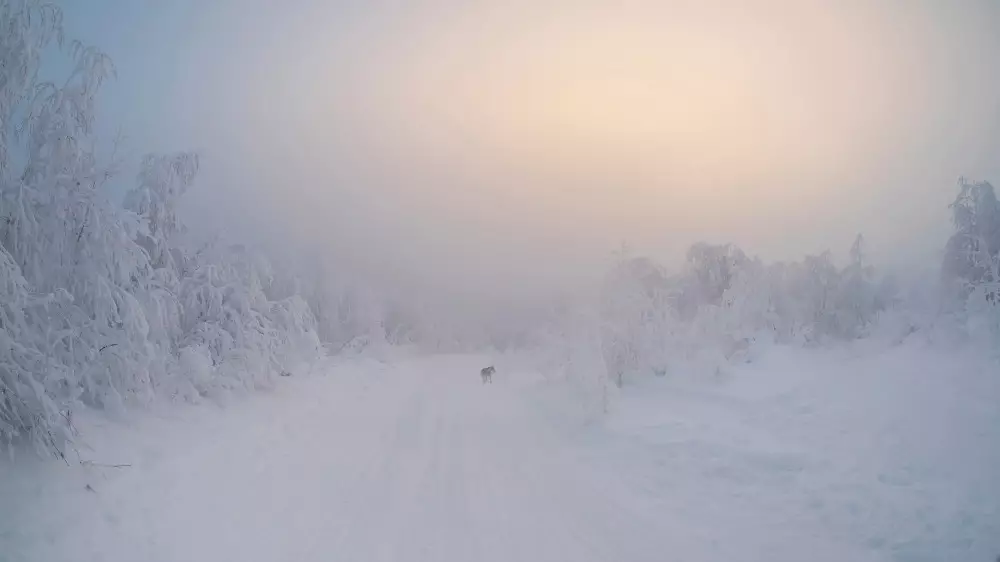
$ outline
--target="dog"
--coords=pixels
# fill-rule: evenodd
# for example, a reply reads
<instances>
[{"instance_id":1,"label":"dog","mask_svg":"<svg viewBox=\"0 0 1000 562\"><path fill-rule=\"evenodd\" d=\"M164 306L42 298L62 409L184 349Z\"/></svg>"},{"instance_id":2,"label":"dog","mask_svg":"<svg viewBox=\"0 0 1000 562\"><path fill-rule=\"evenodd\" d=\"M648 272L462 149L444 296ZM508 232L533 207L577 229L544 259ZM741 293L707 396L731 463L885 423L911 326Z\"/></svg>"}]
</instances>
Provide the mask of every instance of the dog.
<instances>
[{"instance_id":1,"label":"dog","mask_svg":"<svg viewBox=\"0 0 1000 562\"><path fill-rule=\"evenodd\" d=\"M483 384L489 383L492 384L492 376L495 371L495 366L489 366L481 370L481 376Z\"/></svg>"}]
</instances>

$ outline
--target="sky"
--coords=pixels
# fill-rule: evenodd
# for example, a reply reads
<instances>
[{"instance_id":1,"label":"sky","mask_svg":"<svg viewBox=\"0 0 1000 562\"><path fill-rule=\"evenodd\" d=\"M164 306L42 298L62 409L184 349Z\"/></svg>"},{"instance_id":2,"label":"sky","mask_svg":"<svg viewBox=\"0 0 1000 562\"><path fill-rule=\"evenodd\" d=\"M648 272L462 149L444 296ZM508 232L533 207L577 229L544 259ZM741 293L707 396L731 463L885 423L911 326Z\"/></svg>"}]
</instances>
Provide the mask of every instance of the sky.
<instances>
[{"instance_id":1,"label":"sky","mask_svg":"<svg viewBox=\"0 0 1000 562\"><path fill-rule=\"evenodd\" d=\"M274 248L295 248L395 282L417 282L451 291L506 293L554 287L595 273L611 251L625 242L635 251L675 261L693 241L733 242L768 259L796 258L830 248L843 256L857 232L866 234L876 258L888 264L934 258L949 232L947 210L958 176L1000 181L1000 5L990 0L870 0L542 1L222 0L218 1L80 0L64 2L69 33L110 53L119 72L104 96L104 123L125 130L129 157L149 151L197 149L204 159L200 183L187 202L191 222L246 235Z\"/></svg>"}]
</instances>

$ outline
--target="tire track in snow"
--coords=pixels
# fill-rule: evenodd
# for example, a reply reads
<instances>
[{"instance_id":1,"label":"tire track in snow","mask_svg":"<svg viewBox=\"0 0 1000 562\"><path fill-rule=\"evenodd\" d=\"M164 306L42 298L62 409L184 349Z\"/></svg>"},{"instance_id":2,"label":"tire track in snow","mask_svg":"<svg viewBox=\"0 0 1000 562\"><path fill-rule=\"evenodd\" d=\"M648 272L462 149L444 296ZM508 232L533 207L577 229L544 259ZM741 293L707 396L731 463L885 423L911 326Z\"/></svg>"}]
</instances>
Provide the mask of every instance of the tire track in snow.
<instances>
[{"instance_id":1,"label":"tire track in snow","mask_svg":"<svg viewBox=\"0 0 1000 562\"><path fill-rule=\"evenodd\" d=\"M597 441L602 455L586 455L525 402L523 391L501 375L492 386L479 383L479 358L445 357L402 363L387 372L341 381L335 374L323 379L290 381L285 391L226 412L210 423L181 428L189 433L161 446L147 467L106 482L97 501L75 505L80 515L49 542L23 545L24 560L198 561L241 560L463 562L539 561L610 562L750 560L797 561L807 554L814 560L864 560L865 551L834 543L811 526L788 520L789 513L753 513L751 499L735 503L725 498L734 489L724 473L698 479L697 470L739 461L739 450L679 444L661 469L645 446L608 446ZM677 486L665 486L664 476L684 477ZM759 462L755 474L770 473L774 467ZM58 501L39 512L59 513ZM150 445L119 451L126 457ZM599 458L621 452L622 459ZM708 488L684 489L693 482Z\"/></svg>"}]
</instances>

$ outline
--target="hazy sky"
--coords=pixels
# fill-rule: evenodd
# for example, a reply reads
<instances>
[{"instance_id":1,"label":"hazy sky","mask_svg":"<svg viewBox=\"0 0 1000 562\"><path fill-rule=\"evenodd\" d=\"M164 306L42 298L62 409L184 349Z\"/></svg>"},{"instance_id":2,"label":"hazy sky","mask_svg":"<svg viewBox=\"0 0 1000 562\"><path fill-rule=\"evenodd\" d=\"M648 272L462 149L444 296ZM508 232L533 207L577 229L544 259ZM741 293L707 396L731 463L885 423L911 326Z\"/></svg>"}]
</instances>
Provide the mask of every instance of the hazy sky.
<instances>
[{"instance_id":1,"label":"hazy sky","mask_svg":"<svg viewBox=\"0 0 1000 562\"><path fill-rule=\"evenodd\" d=\"M641 251L674 258L694 240L735 241L751 252L777 259L830 248L843 254L857 231L866 233L880 258L897 260L925 256L941 247L948 229L946 210L959 174L1000 182L1000 7L994 0L667 1L515 0L438 1L236 0L217 1L79 0L68 5L68 22L74 34L107 50L118 63L120 79L109 88L104 111L128 131L134 151L196 147L205 154L203 180L191 202L194 212L271 241L308 240L321 251L362 260L384 272L466 285L539 286L577 275L624 240Z\"/></svg>"}]
</instances>

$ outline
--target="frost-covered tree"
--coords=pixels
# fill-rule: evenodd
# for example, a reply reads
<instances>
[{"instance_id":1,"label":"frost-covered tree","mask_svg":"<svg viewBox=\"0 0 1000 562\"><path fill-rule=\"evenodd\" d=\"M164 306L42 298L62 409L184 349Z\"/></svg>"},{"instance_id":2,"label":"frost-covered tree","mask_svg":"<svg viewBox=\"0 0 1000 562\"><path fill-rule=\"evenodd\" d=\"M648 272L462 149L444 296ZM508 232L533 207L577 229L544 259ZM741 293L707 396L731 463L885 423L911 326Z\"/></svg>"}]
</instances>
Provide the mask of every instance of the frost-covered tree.
<instances>
[{"instance_id":1,"label":"frost-covered tree","mask_svg":"<svg viewBox=\"0 0 1000 562\"><path fill-rule=\"evenodd\" d=\"M125 209L113 203L100 189L116 169L116 162L102 163L94 134L97 96L103 81L114 73L109 58L95 49L70 41L69 54L75 64L68 78L58 83L41 81L38 74L44 57L61 53L53 48L64 46L59 9L37 0L0 0L0 359L0 443L10 444L26 438L44 450L59 452L64 441L72 437L72 410L81 404L113 411L152 400L156 395L193 397L216 388L255 387L299 359L318 353L315 322L307 305L298 295L268 299L269 268L252 253L215 246L187 254L177 239L183 228L176 214L177 202L192 183L199 161L191 154L146 157L135 188L127 194Z\"/></svg>"},{"instance_id":2,"label":"frost-covered tree","mask_svg":"<svg viewBox=\"0 0 1000 562\"><path fill-rule=\"evenodd\" d=\"M148 399L150 392L150 360L145 338L148 327L141 304L134 298L134 288L143 283L149 269L148 256L132 242L130 217L121 215L98 190L113 170L99 164L94 141L95 98L102 83L114 71L107 57L95 49L72 42L70 52L76 65L68 78L60 84L39 81L38 72L43 53L53 39L62 44L59 11L48 4L29 1L4 2L0 8L0 28L4 29L0 83L2 87L3 182L0 186L4 215L0 230L0 242L19 268L26 281L37 291L50 294L65 290L73 301L50 315L49 326L66 334L49 356L70 369L82 389L81 400L94 405L119 409L126 401Z\"/></svg>"},{"instance_id":3,"label":"frost-covered tree","mask_svg":"<svg viewBox=\"0 0 1000 562\"><path fill-rule=\"evenodd\" d=\"M675 320L671 304L676 296L669 279L663 270L651 260L622 253L606 278L602 288L600 309L602 354L607 371L618 386L623 384L625 377L633 373L644 371L662 372L666 369L667 357L673 346Z\"/></svg>"},{"instance_id":4,"label":"frost-covered tree","mask_svg":"<svg viewBox=\"0 0 1000 562\"><path fill-rule=\"evenodd\" d=\"M77 388L73 381L71 369L50 355L52 346L68 335L59 331L53 333L44 320L51 309L65 305L71 298L63 291L48 296L32 292L13 258L0 246L0 445L9 446L15 443L30 442L40 451L61 451L64 443L72 437L68 406L76 398Z\"/></svg>"},{"instance_id":5,"label":"frost-covered tree","mask_svg":"<svg viewBox=\"0 0 1000 562\"><path fill-rule=\"evenodd\" d=\"M386 339L384 302L374 291L359 283L353 283L346 286L340 297L337 308L337 316L341 334L340 338L344 347L355 350L384 344Z\"/></svg>"},{"instance_id":6,"label":"frost-covered tree","mask_svg":"<svg viewBox=\"0 0 1000 562\"><path fill-rule=\"evenodd\" d=\"M124 202L125 208L138 216L139 223L133 238L149 257L152 271L142 296L150 317L150 337L173 350L180 335L180 304L178 298L180 278L188 274L188 267L192 259L183 249L178 237L185 230L175 211L180 200L193 183L198 169L198 156L193 153L178 153L169 155L147 155L143 160L137 178L137 185L127 193Z\"/></svg>"},{"instance_id":7,"label":"frost-covered tree","mask_svg":"<svg viewBox=\"0 0 1000 562\"><path fill-rule=\"evenodd\" d=\"M857 236L851 249L849 263L839 270L829 252L807 256L802 261L765 264L732 245L695 244L688 252L684 271L672 276L650 260L622 254L609 272L601 294L601 343L606 367L612 379L619 383L632 373L666 372L668 366L681 362L734 361L747 356L751 349L762 342L802 345L854 339L867 335L870 326L893 298L892 285L876 283L873 267L868 263L863 237Z\"/></svg>"},{"instance_id":8,"label":"frost-covered tree","mask_svg":"<svg viewBox=\"0 0 1000 562\"><path fill-rule=\"evenodd\" d=\"M942 270L947 278L961 280L967 283L976 283L990 275L989 262L1000 253L1000 203L991 184L984 182L970 182L963 178L959 182L959 192L950 207L955 231L947 243Z\"/></svg>"},{"instance_id":9,"label":"frost-covered tree","mask_svg":"<svg viewBox=\"0 0 1000 562\"><path fill-rule=\"evenodd\" d=\"M739 269L746 266L749 260L741 249L731 244L715 245L704 243L696 243L687 252L687 263L694 280L686 289L687 293L684 298L686 317L700 306L706 304L719 305L725 291L730 287L733 277Z\"/></svg>"},{"instance_id":10,"label":"frost-covered tree","mask_svg":"<svg viewBox=\"0 0 1000 562\"><path fill-rule=\"evenodd\" d=\"M835 331L836 295L840 283L839 272L833 262L831 253L827 251L817 255L807 255L801 263L793 264L787 282L786 288L792 301L790 310L793 333L796 339L805 343L820 343Z\"/></svg>"},{"instance_id":11,"label":"frost-covered tree","mask_svg":"<svg viewBox=\"0 0 1000 562\"><path fill-rule=\"evenodd\" d=\"M989 339L995 342L1000 341L1000 203L991 184L984 182L970 182L962 178L959 182L959 192L951 206L953 224L956 230L947 243L942 270L945 279L953 285L957 285L973 335Z\"/></svg>"},{"instance_id":12,"label":"frost-covered tree","mask_svg":"<svg viewBox=\"0 0 1000 562\"><path fill-rule=\"evenodd\" d=\"M146 251L154 267L176 271L177 235L182 232L183 226L177 215L177 207L181 199L194 182L199 166L198 154L187 152L168 155L148 155L143 159L137 179L137 185L125 196L124 207L142 217L142 224L136 240Z\"/></svg>"},{"instance_id":13,"label":"frost-covered tree","mask_svg":"<svg viewBox=\"0 0 1000 562\"><path fill-rule=\"evenodd\" d=\"M982 273L979 281L973 284L966 299L965 306L972 334L979 339L987 340L994 350L1000 349L1000 256L989 256L981 250L979 259L975 263L975 267Z\"/></svg>"},{"instance_id":14,"label":"frost-covered tree","mask_svg":"<svg viewBox=\"0 0 1000 562\"><path fill-rule=\"evenodd\" d=\"M40 88L38 74L43 52L54 42L62 45L61 11L40 2L0 0L0 90L0 445L26 440L43 450L59 450L60 441L70 437L69 424L63 408L73 400L77 389L70 366L48 353L51 347L74 335L68 326L53 330L46 318L48 305L66 307L73 299L64 291L51 295L38 291L24 276L22 265L37 257L31 237L43 229L35 213L36 207L44 203L42 195L27 184L29 147L24 144L24 127L38 101ZM30 261L33 273L41 274L41 263Z\"/></svg>"},{"instance_id":15,"label":"frost-covered tree","mask_svg":"<svg viewBox=\"0 0 1000 562\"><path fill-rule=\"evenodd\" d=\"M759 337L773 338L777 322L772 301L773 288L767 275L767 270L758 259L746 262L736 270L731 279L729 287L723 293L721 311L721 324L718 328L727 340L735 341L754 340Z\"/></svg>"},{"instance_id":16,"label":"frost-covered tree","mask_svg":"<svg viewBox=\"0 0 1000 562\"><path fill-rule=\"evenodd\" d=\"M849 263L841 273L835 313L835 324L838 337L849 339L855 339L864 335L869 326L882 306L880 302L878 288L874 280L874 268L868 263L863 236L859 234L851 246Z\"/></svg>"}]
</instances>

